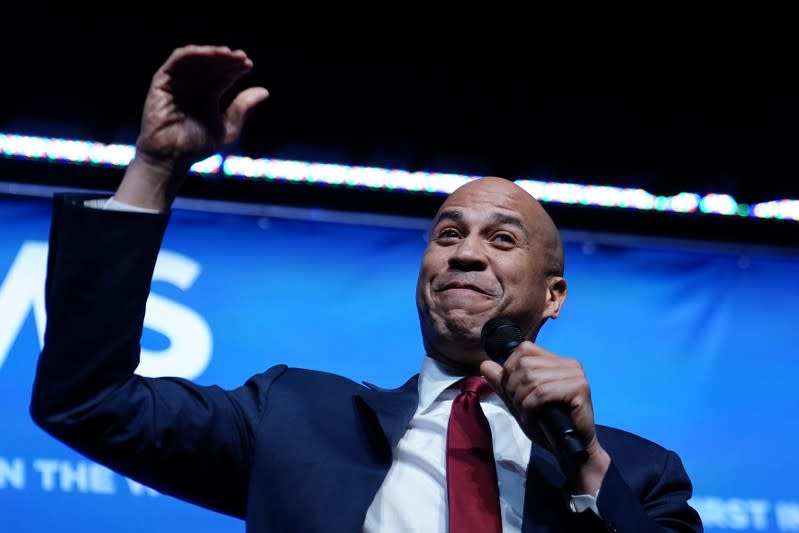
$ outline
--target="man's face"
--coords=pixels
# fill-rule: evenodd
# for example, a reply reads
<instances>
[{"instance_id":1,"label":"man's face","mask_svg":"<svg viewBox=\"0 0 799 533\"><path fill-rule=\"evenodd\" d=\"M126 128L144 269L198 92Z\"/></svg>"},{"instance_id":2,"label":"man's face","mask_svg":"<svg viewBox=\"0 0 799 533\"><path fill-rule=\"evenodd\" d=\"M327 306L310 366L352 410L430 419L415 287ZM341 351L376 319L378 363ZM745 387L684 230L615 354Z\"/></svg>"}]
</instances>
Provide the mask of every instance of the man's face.
<instances>
[{"instance_id":1,"label":"man's face","mask_svg":"<svg viewBox=\"0 0 799 533\"><path fill-rule=\"evenodd\" d=\"M553 314L549 303L551 278L548 274L544 247L551 241L545 237L548 230L556 231L543 210L527 192L508 181L498 178L484 178L461 187L445 201L434 220L431 236L421 264L417 285L416 298L425 346L429 355L450 362L472 366L486 357L479 345L481 329L489 319L501 315L514 320L528 336L533 335L544 317L557 315L560 303Z\"/></svg>"}]
</instances>

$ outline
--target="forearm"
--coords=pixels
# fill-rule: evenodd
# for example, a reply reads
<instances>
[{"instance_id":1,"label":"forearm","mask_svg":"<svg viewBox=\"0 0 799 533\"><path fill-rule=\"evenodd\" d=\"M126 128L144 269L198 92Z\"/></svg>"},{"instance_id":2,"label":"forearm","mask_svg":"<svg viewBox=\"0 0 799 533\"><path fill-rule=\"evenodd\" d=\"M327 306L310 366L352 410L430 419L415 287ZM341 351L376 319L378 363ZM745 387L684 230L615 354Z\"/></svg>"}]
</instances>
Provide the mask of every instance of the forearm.
<instances>
[{"instance_id":1,"label":"forearm","mask_svg":"<svg viewBox=\"0 0 799 533\"><path fill-rule=\"evenodd\" d=\"M51 232L45 298L48 317L44 347L38 363L31 406L32 414L38 423L48 427L105 390L117 386L131 377L138 363L139 342L152 273L168 217L164 215L145 215L121 212L109 213L81 207L85 197L58 196L55 201ZM96 230L108 225L109 217L138 218L127 227L135 228L135 236Z\"/></svg>"}]
</instances>

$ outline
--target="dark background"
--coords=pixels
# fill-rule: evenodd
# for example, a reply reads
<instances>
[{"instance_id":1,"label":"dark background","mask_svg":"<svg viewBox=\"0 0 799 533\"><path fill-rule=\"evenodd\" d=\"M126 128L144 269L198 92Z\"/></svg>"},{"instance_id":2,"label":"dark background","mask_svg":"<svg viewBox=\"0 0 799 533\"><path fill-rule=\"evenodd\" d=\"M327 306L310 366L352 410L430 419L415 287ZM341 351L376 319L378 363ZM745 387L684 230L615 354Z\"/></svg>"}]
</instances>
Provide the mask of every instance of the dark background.
<instances>
[{"instance_id":1,"label":"dark background","mask_svg":"<svg viewBox=\"0 0 799 533\"><path fill-rule=\"evenodd\" d=\"M474 29L448 33L413 27L391 30L367 18L358 32L331 21L324 32L300 18L284 18L250 10L233 17L219 5L174 16L141 12L86 16L48 12L33 16L39 6L27 6L24 18L5 17L3 104L0 114L0 131L130 143L135 140L141 106L152 74L174 47L187 43L222 44L245 49L257 66L242 84L266 85L272 96L254 112L238 145L230 147L230 153L388 167L644 188L654 194L723 192L746 204L799 196L799 122L792 44L750 39L747 31L734 31L722 40L710 37L700 46L685 41L678 31L647 39L647 26L627 38L540 36L541 22L507 40ZM602 209L552 206L554 217L563 227L767 243L796 246L797 223L645 213L617 213ZM184 194L219 198L420 215L430 215L441 198L412 195L192 178ZM1 161L0 179L93 185L113 188L120 171Z\"/></svg>"}]
</instances>

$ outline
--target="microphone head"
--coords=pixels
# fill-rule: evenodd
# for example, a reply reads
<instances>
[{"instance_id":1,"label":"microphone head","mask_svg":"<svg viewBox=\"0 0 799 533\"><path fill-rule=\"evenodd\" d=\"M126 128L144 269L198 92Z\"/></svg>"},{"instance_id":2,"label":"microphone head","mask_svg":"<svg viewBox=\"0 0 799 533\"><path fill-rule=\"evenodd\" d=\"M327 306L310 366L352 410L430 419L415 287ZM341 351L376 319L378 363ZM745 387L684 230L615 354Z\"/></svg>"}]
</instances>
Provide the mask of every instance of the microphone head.
<instances>
[{"instance_id":1,"label":"microphone head","mask_svg":"<svg viewBox=\"0 0 799 533\"><path fill-rule=\"evenodd\" d=\"M496 362L502 365L515 348L525 340L522 331L515 323L508 319L503 317L496 317L491 319L483 326L481 334L481 343L484 350L489 357Z\"/></svg>"}]
</instances>

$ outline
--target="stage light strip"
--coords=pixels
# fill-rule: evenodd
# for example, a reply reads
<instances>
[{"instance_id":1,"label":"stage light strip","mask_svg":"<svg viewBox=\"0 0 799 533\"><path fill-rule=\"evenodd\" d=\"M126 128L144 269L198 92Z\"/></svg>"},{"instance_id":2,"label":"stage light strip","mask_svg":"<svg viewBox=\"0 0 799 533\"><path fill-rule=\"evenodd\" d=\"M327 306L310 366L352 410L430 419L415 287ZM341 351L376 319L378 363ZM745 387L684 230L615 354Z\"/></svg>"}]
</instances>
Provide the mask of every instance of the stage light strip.
<instances>
[{"instance_id":1,"label":"stage light strip","mask_svg":"<svg viewBox=\"0 0 799 533\"><path fill-rule=\"evenodd\" d=\"M192 166L192 173L207 175L223 175L232 179L240 179L272 181L419 193L446 194L463 184L480 176L406 171L402 170L262 158L258 159L233 155L223 158L218 153ZM542 202L624 209L799 221L799 200L782 199L750 205L739 203L730 195L713 193L702 196L695 193L685 192L672 196L656 196L642 189L626 188L524 179L517 179L517 183ZM0 133L0 157L60 163L124 168L134 156L133 145L112 144Z\"/></svg>"},{"instance_id":2,"label":"stage light strip","mask_svg":"<svg viewBox=\"0 0 799 533\"><path fill-rule=\"evenodd\" d=\"M461 185L479 177L454 174L417 172L412 172L396 169L386 169L374 167L365 167L275 159L254 159L238 156L228 156L223 163L223 171L227 176L259 180L354 187L445 194L451 192Z\"/></svg>"},{"instance_id":3,"label":"stage light strip","mask_svg":"<svg viewBox=\"0 0 799 533\"><path fill-rule=\"evenodd\" d=\"M49 161L47 162L125 168L133 157L135 149L133 145L113 144L104 144L97 142L93 142L0 133L0 155L7 158ZM217 154L196 163L190 168L191 172L199 174L217 174L222 166L222 157Z\"/></svg>"}]
</instances>

